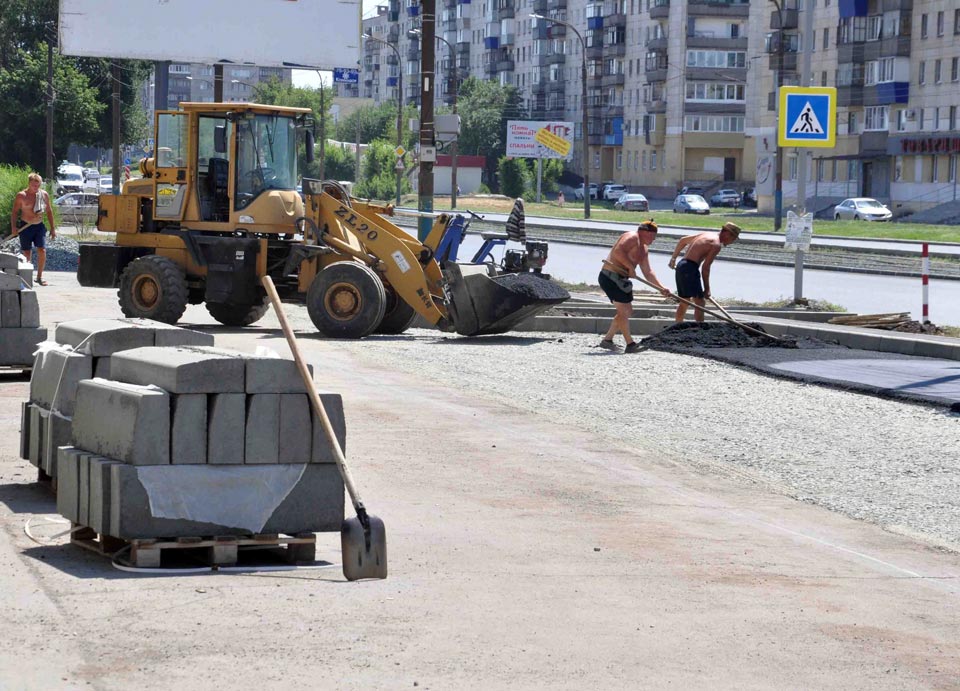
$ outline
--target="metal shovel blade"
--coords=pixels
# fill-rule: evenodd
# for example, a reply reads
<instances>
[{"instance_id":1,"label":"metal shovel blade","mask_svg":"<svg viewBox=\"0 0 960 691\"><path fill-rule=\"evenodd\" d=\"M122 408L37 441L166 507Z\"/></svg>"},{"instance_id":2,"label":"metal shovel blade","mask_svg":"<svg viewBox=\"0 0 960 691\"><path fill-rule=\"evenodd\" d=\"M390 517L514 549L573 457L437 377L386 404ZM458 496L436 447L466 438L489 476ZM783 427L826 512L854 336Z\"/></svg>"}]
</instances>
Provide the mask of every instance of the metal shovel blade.
<instances>
[{"instance_id":1,"label":"metal shovel blade","mask_svg":"<svg viewBox=\"0 0 960 691\"><path fill-rule=\"evenodd\" d=\"M359 517L344 520L341 531L342 567L345 578L350 581L365 579L385 579L387 575L387 551L385 525L378 517L370 515L367 519L369 524L369 534L365 531L364 526Z\"/></svg>"}]
</instances>

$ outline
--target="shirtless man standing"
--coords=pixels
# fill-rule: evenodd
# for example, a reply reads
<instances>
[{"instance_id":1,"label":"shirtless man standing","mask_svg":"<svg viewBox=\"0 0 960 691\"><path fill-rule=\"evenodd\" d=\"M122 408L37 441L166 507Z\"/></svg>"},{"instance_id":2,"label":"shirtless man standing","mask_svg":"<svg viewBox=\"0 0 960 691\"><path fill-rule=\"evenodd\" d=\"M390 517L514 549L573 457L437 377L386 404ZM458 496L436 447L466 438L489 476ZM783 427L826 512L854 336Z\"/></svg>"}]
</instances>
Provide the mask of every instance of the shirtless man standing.
<instances>
[{"instance_id":1,"label":"shirtless man standing","mask_svg":"<svg viewBox=\"0 0 960 691\"><path fill-rule=\"evenodd\" d=\"M16 194L11 215L11 233L16 238L19 234L21 251L29 263L31 259L31 250L35 246L37 250L38 264L36 283L41 286L47 285L42 277L46 259L45 240L47 229L43 221L44 212L49 223L51 240L56 238L55 222L48 193L41 189L42 179L38 173L31 173L28 177L28 187ZM18 214L24 225L18 229Z\"/></svg>"},{"instance_id":2,"label":"shirtless man standing","mask_svg":"<svg viewBox=\"0 0 960 691\"><path fill-rule=\"evenodd\" d=\"M729 222L723 225L719 233L706 232L681 238L676 245L669 263L671 269L675 268L677 289L677 295L693 302L698 306L695 310L695 318L697 322L704 322L704 313L702 309L706 298L711 297L710 280L710 266L722 248L736 241L741 231L741 227ZM680 303L677 308L675 318L676 322L682 322L688 306L684 303ZM685 247L686 251L683 259L677 264L677 257Z\"/></svg>"},{"instance_id":3,"label":"shirtless man standing","mask_svg":"<svg viewBox=\"0 0 960 691\"><path fill-rule=\"evenodd\" d=\"M629 328L629 319L632 314L632 282L628 279L637 277L636 270L638 266L644 277L651 283L657 286L663 295L669 295L669 290L661 284L650 266L648 246L655 240L658 229L653 220L640 224L637 230L625 233L617 240L603 264L598 280L600 286L616 308L616 315L599 346L608 350L619 351L613 340L614 336L619 332L623 334L626 344L625 353L634 353L640 350L640 345L633 341Z\"/></svg>"}]
</instances>

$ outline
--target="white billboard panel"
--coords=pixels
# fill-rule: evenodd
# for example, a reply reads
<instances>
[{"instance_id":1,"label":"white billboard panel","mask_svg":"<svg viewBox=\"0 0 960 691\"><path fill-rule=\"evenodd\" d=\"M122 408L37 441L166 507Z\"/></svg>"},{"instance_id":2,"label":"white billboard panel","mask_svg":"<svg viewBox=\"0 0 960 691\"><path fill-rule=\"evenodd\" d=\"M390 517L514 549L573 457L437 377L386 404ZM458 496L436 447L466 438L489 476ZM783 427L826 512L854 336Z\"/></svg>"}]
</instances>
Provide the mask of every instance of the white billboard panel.
<instances>
[{"instance_id":1,"label":"white billboard panel","mask_svg":"<svg viewBox=\"0 0 960 691\"><path fill-rule=\"evenodd\" d=\"M279 67L305 67L327 69L355 64L360 57L361 0L60 0L60 51L66 55L92 57L124 58L208 64L223 62Z\"/></svg>"},{"instance_id":2,"label":"white billboard panel","mask_svg":"<svg viewBox=\"0 0 960 691\"><path fill-rule=\"evenodd\" d=\"M557 121L518 121L512 120L508 122L506 152L506 156L529 158L556 158L571 160L573 155L574 129L573 123ZM545 129L552 134L565 140L570 143L569 151L565 157L556 151L537 142L535 138L537 133L540 129Z\"/></svg>"}]
</instances>

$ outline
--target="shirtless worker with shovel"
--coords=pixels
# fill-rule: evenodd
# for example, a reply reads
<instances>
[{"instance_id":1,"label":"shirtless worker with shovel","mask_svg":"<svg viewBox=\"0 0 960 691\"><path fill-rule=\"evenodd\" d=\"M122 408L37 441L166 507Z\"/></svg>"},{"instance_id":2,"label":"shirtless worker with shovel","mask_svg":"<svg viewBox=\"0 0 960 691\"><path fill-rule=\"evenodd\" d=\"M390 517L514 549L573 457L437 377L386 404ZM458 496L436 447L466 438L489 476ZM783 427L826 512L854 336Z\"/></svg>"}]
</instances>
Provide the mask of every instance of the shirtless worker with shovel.
<instances>
[{"instance_id":1,"label":"shirtless worker with shovel","mask_svg":"<svg viewBox=\"0 0 960 691\"><path fill-rule=\"evenodd\" d=\"M722 249L737 240L741 231L740 227L728 221L722 227L719 234L708 232L683 237L677 242L668 266L676 271L677 295L691 301L697 305L694 315L697 322L704 322L704 314L703 310L705 299L711 297L710 280L710 269L713 261ZM676 309L675 322L682 322L688 307L687 303L681 302ZM676 259L685 248L685 256L678 264Z\"/></svg>"}]
</instances>

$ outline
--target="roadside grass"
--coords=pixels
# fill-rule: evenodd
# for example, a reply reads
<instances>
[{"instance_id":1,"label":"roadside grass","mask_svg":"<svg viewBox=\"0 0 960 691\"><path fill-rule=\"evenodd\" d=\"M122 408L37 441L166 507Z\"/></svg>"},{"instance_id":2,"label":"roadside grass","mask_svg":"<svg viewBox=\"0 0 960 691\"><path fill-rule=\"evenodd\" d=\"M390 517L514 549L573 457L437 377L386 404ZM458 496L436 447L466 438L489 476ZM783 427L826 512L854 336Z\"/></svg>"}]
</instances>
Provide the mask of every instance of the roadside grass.
<instances>
[{"instance_id":1,"label":"roadside grass","mask_svg":"<svg viewBox=\"0 0 960 691\"><path fill-rule=\"evenodd\" d=\"M637 223L652 217L660 225L716 229L726 221L731 219L747 231L772 233L774 220L771 216L758 216L753 210L715 209L709 215L678 214L668 211L633 212L613 210L613 202L592 200L591 205L591 220ZM892 239L934 242L960 242L960 226L947 226L890 222L886 223L823 220L817 219L814 224L814 234L843 237L877 239ZM570 200L561 209L555 201L539 203L524 200L527 215L568 219L583 219L583 202ZM510 213L514 200L497 196L458 196L458 210L469 210L479 213ZM449 197L435 197L435 211L450 211ZM416 197L408 196L401 200L406 204L416 204Z\"/></svg>"}]
</instances>

